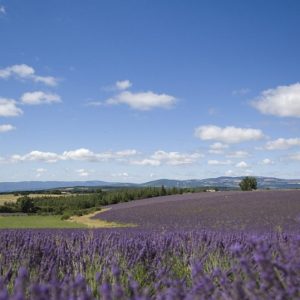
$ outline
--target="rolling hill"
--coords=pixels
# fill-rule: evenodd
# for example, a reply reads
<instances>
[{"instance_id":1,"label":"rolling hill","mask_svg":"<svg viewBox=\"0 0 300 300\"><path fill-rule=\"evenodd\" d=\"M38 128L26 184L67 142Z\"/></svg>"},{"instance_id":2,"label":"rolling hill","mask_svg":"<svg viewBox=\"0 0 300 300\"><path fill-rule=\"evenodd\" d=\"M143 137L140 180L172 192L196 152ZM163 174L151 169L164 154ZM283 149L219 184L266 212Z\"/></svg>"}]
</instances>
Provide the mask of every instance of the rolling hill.
<instances>
[{"instance_id":1,"label":"rolling hill","mask_svg":"<svg viewBox=\"0 0 300 300\"><path fill-rule=\"evenodd\" d=\"M52 189L74 187L125 187L159 187L163 185L168 188L175 187L183 188L196 187L216 187L226 189L235 189L239 187L238 185L243 177L219 177L217 178L182 180L161 179L140 184L130 183L111 182L99 181L33 181L11 182L0 182L0 193L19 191L31 191ZM270 177L256 177L258 182L258 188L265 189L269 188L272 189L291 189L300 188L300 179L282 179Z\"/></svg>"}]
</instances>

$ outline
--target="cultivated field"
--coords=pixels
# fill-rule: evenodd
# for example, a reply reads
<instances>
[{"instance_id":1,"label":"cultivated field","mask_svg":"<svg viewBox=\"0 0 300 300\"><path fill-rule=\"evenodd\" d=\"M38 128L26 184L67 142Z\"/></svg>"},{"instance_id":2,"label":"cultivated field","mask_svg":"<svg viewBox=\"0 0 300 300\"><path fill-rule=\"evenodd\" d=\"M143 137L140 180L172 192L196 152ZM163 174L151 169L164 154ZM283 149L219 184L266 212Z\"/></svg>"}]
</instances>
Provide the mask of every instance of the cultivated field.
<instances>
[{"instance_id":1,"label":"cultivated field","mask_svg":"<svg viewBox=\"0 0 300 300\"><path fill-rule=\"evenodd\" d=\"M85 228L89 227L81 222L70 222L61 220L61 216L25 216L27 215L21 216L0 216L0 229L9 229L18 228L18 229L25 228L23 229L30 228L49 228L47 229L54 228Z\"/></svg>"},{"instance_id":2,"label":"cultivated field","mask_svg":"<svg viewBox=\"0 0 300 300\"><path fill-rule=\"evenodd\" d=\"M6 202L16 202L19 197L20 199L21 195L7 194L1 194L0 197L0 205L2 205ZM56 194L29 194L28 196L32 198L39 197L60 197L58 196L69 195L67 194L58 195Z\"/></svg>"},{"instance_id":3,"label":"cultivated field","mask_svg":"<svg viewBox=\"0 0 300 300\"><path fill-rule=\"evenodd\" d=\"M300 299L300 279L300 248L298 236L283 234L257 236L248 234L224 234L207 231L169 231L160 232L149 230L140 231L129 229L115 231L95 230L65 230L27 230L23 231L5 230L0 231L0 244L1 282L0 291L2 299L77 299L84 299L88 300L99 299L123 300L128 299L186 299L232 299L236 300L247 299ZM11 297L7 294L12 291Z\"/></svg>"},{"instance_id":4,"label":"cultivated field","mask_svg":"<svg viewBox=\"0 0 300 300\"><path fill-rule=\"evenodd\" d=\"M111 210L105 211L97 216L103 220L114 222L137 224L141 228L164 229L199 229L223 231L243 231L260 232L273 231L278 232L285 231L300 231L300 191L295 190L293 191L267 191L245 192L229 192L199 193L161 197L151 199L147 199L118 204L111 206Z\"/></svg>"},{"instance_id":5,"label":"cultivated field","mask_svg":"<svg viewBox=\"0 0 300 300\"><path fill-rule=\"evenodd\" d=\"M4 300L25 299L84 299L88 300L101 299L105 300L148 299L192 300L197 299L233 300L282 299L300 299L300 242L299 237L300 191L271 191L269 192L227 192L190 194L160 197L117 204L95 216L95 223L99 217L104 224L135 223L137 227L110 228L104 229L51 229L17 230L9 229L0 231L0 295ZM43 215L39 221L43 223ZM27 217L15 217L21 219Z\"/></svg>"}]
</instances>

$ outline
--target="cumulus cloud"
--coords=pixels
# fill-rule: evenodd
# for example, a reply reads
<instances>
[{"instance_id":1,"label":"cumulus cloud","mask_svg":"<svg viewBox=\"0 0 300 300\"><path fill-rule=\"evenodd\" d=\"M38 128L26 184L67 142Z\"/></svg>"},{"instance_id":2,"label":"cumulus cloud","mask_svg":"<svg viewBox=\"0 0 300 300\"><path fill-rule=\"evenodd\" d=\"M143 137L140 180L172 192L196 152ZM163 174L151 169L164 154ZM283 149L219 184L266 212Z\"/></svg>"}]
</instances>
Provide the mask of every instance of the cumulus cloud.
<instances>
[{"instance_id":1,"label":"cumulus cloud","mask_svg":"<svg viewBox=\"0 0 300 300\"><path fill-rule=\"evenodd\" d=\"M273 115L281 117L300 117L300 83L290 84L292 85L283 86L279 86L273 89L269 89L262 92L258 99L252 102L252 106L264 114Z\"/></svg>"},{"instance_id":2,"label":"cumulus cloud","mask_svg":"<svg viewBox=\"0 0 300 300\"><path fill-rule=\"evenodd\" d=\"M231 152L226 155L226 157L231 158L242 158L250 156L248 155L250 154L246 151L240 150L232 152Z\"/></svg>"},{"instance_id":3,"label":"cumulus cloud","mask_svg":"<svg viewBox=\"0 0 300 300\"><path fill-rule=\"evenodd\" d=\"M112 152L94 153L88 149L82 148L79 149L70 151L65 151L62 155L64 159L75 160L97 161L105 161L113 159L121 160L125 158L133 156L137 154L137 151L133 149L126 150L122 151Z\"/></svg>"},{"instance_id":4,"label":"cumulus cloud","mask_svg":"<svg viewBox=\"0 0 300 300\"><path fill-rule=\"evenodd\" d=\"M233 163L229 160L224 161L216 160L208 160L207 164L208 163L210 165L229 165Z\"/></svg>"},{"instance_id":5,"label":"cumulus cloud","mask_svg":"<svg viewBox=\"0 0 300 300\"><path fill-rule=\"evenodd\" d=\"M239 169L235 171L230 169L225 172L225 176L248 176L252 174L253 174L253 170L250 169L240 168Z\"/></svg>"},{"instance_id":6,"label":"cumulus cloud","mask_svg":"<svg viewBox=\"0 0 300 300\"><path fill-rule=\"evenodd\" d=\"M24 93L21 97L21 102L24 104L31 105L48 104L61 102L61 99L59 95L51 93L47 93L40 91L36 91L34 92L30 92Z\"/></svg>"},{"instance_id":7,"label":"cumulus cloud","mask_svg":"<svg viewBox=\"0 0 300 300\"><path fill-rule=\"evenodd\" d=\"M225 172L225 176L230 176L234 175L234 174L233 170L230 169Z\"/></svg>"},{"instance_id":8,"label":"cumulus cloud","mask_svg":"<svg viewBox=\"0 0 300 300\"><path fill-rule=\"evenodd\" d=\"M90 175L89 171L88 171L84 169L80 169L76 170L76 171L80 177L86 177Z\"/></svg>"},{"instance_id":9,"label":"cumulus cloud","mask_svg":"<svg viewBox=\"0 0 300 300\"><path fill-rule=\"evenodd\" d=\"M22 156L17 154L12 156L10 160L14 162L31 161L40 161L45 162L52 163L56 162L61 159L61 156L55 153L51 152L45 152L34 150L36 151L32 151Z\"/></svg>"},{"instance_id":10,"label":"cumulus cloud","mask_svg":"<svg viewBox=\"0 0 300 300\"><path fill-rule=\"evenodd\" d=\"M2 98L0 96L0 117L9 117L18 116L24 113L23 112L20 108L17 107L17 103L16 101L12 99Z\"/></svg>"},{"instance_id":11,"label":"cumulus cloud","mask_svg":"<svg viewBox=\"0 0 300 300\"><path fill-rule=\"evenodd\" d=\"M170 95L164 94L157 94L151 91L145 92L134 93L129 91L124 91L113 97L106 100L105 103L110 105L125 104L129 106L133 109L145 111L150 110L156 108L165 108L163 109L171 108L176 103L176 98Z\"/></svg>"},{"instance_id":12,"label":"cumulus cloud","mask_svg":"<svg viewBox=\"0 0 300 300\"><path fill-rule=\"evenodd\" d=\"M32 151L24 155L15 154L10 157L10 161L14 162L27 161L42 161L50 163L54 163L54 162L67 160L84 161L97 162L101 161L116 160L123 160L129 157L136 155L137 151L135 150L128 150L113 152L109 152L95 153L88 149L82 148L78 149L69 151L65 151L61 154L56 153L52 152Z\"/></svg>"},{"instance_id":13,"label":"cumulus cloud","mask_svg":"<svg viewBox=\"0 0 300 300\"><path fill-rule=\"evenodd\" d=\"M129 177L129 174L126 172L121 172L119 173L114 173L110 175L113 177L118 177L125 178Z\"/></svg>"},{"instance_id":14,"label":"cumulus cloud","mask_svg":"<svg viewBox=\"0 0 300 300\"><path fill-rule=\"evenodd\" d=\"M2 124L4 125L0 125L0 133L11 131L16 129L15 127L9 124Z\"/></svg>"},{"instance_id":15,"label":"cumulus cloud","mask_svg":"<svg viewBox=\"0 0 300 300\"><path fill-rule=\"evenodd\" d=\"M187 153L171 152L166 152L162 150L159 150L154 153L151 157L153 159L161 162L165 162L166 164L173 165L178 165L189 164L193 163L203 156L199 153L193 153L189 154Z\"/></svg>"},{"instance_id":16,"label":"cumulus cloud","mask_svg":"<svg viewBox=\"0 0 300 300\"><path fill-rule=\"evenodd\" d=\"M275 163L271 160L272 159L267 158L266 158L262 160L261 164L266 165L271 165Z\"/></svg>"},{"instance_id":17,"label":"cumulus cloud","mask_svg":"<svg viewBox=\"0 0 300 300\"><path fill-rule=\"evenodd\" d=\"M139 160L135 160L131 161L132 164L144 166L148 165L151 166L157 166L161 165L161 162L159 160L151 159L143 159Z\"/></svg>"},{"instance_id":18,"label":"cumulus cloud","mask_svg":"<svg viewBox=\"0 0 300 300\"><path fill-rule=\"evenodd\" d=\"M247 163L244 161L242 161L238 163L235 165L235 167L240 168L248 168L249 167Z\"/></svg>"},{"instance_id":19,"label":"cumulus cloud","mask_svg":"<svg viewBox=\"0 0 300 300\"><path fill-rule=\"evenodd\" d=\"M159 166L163 164L176 166L179 165L185 165L197 162L203 155L199 153L190 153L168 152L161 150L155 152L148 157L134 158L140 153L136 151L138 150L130 149L120 151L94 152L85 148L80 148L75 150L65 151L62 153L46 152L35 150L24 155L16 154L11 156L6 160L9 162L41 161L43 162L52 163L59 161L82 161L95 162L116 161L127 162L131 164L144 166L148 165L153 166Z\"/></svg>"},{"instance_id":20,"label":"cumulus cloud","mask_svg":"<svg viewBox=\"0 0 300 300\"><path fill-rule=\"evenodd\" d=\"M131 87L132 85L132 83L128 80L125 80L121 81L117 81L115 85L116 89L121 90L125 90Z\"/></svg>"},{"instance_id":21,"label":"cumulus cloud","mask_svg":"<svg viewBox=\"0 0 300 300\"><path fill-rule=\"evenodd\" d=\"M252 141L262 139L264 135L261 130L257 129L247 128L241 128L230 126L222 128L214 125L204 125L206 126L201 126L195 129L195 136L202 140L214 140L225 143L239 143L248 141Z\"/></svg>"},{"instance_id":22,"label":"cumulus cloud","mask_svg":"<svg viewBox=\"0 0 300 300\"><path fill-rule=\"evenodd\" d=\"M34 171L36 171L36 177L38 178L42 176L43 174L47 172L47 169L43 168L38 168Z\"/></svg>"},{"instance_id":23,"label":"cumulus cloud","mask_svg":"<svg viewBox=\"0 0 300 300\"><path fill-rule=\"evenodd\" d=\"M289 157L290 159L300 161L300 152L296 153L294 153L289 155Z\"/></svg>"},{"instance_id":24,"label":"cumulus cloud","mask_svg":"<svg viewBox=\"0 0 300 300\"><path fill-rule=\"evenodd\" d=\"M267 142L265 146L265 149L270 150L283 150L288 149L294 146L300 146L300 138L291 138L287 139L283 138L280 138L275 140Z\"/></svg>"},{"instance_id":25,"label":"cumulus cloud","mask_svg":"<svg viewBox=\"0 0 300 300\"><path fill-rule=\"evenodd\" d=\"M203 157L203 155L199 153L186 153L172 152L168 152L161 150L159 150L155 152L148 158L143 159L139 160L135 160L131 161L132 164L141 165L143 165L158 166L162 164L173 165L181 165L190 164L196 162L199 158Z\"/></svg>"},{"instance_id":26,"label":"cumulus cloud","mask_svg":"<svg viewBox=\"0 0 300 300\"><path fill-rule=\"evenodd\" d=\"M14 77L20 79L27 80L31 80L38 83L42 83L49 86L56 86L58 83L58 79L54 77L50 76L43 76L37 75L35 71L32 67L25 64L21 64L19 65L15 65L0 69L0 78L5 79L9 79L7 78Z\"/></svg>"},{"instance_id":27,"label":"cumulus cloud","mask_svg":"<svg viewBox=\"0 0 300 300\"><path fill-rule=\"evenodd\" d=\"M215 143L211 145L210 144L210 148L209 153L214 154L222 154L226 148L227 149L229 146L227 144L219 143L221 142L217 142Z\"/></svg>"}]
</instances>

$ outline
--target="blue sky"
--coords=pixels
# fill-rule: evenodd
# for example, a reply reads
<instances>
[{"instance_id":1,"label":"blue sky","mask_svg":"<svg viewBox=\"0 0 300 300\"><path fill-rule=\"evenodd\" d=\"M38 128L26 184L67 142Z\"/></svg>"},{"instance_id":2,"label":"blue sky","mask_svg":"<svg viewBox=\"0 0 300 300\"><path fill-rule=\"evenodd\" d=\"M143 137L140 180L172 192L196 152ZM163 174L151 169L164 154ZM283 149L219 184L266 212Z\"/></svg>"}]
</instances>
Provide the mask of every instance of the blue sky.
<instances>
[{"instance_id":1,"label":"blue sky","mask_svg":"<svg viewBox=\"0 0 300 300\"><path fill-rule=\"evenodd\" d=\"M300 1L160 1L140 0L74 1L0 0L0 181L39 180L99 180L141 182L163 178L183 179L246 175L300 178L300 69Z\"/></svg>"}]
</instances>

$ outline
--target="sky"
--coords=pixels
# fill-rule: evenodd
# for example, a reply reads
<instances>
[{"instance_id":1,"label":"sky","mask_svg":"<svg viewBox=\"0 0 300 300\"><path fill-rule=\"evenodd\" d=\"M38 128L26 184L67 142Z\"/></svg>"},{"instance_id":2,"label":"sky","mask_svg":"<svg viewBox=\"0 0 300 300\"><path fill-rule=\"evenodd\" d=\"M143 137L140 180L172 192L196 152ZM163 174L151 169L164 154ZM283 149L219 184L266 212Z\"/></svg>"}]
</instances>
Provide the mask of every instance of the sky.
<instances>
[{"instance_id":1,"label":"sky","mask_svg":"<svg viewBox=\"0 0 300 300\"><path fill-rule=\"evenodd\" d=\"M171 0L64 0L38 1L0 0L0 181L47 180L99 180L119 182L145 182L161 178L178 179L198 179L222 176L266 176L284 178L300 178L300 2L296 0L239 1L235 0Z\"/></svg>"}]
</instances>

